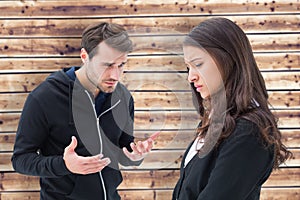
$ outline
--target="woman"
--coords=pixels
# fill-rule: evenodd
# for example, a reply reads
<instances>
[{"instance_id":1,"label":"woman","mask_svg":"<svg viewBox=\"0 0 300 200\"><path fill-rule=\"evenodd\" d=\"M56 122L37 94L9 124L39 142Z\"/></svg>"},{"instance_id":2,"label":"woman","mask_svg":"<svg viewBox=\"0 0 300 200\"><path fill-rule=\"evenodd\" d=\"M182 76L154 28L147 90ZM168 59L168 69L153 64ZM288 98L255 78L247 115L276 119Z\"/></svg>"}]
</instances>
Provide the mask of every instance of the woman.
<instances>
[{"instance_id":1,"label":"woman","mask_svg":"<svg viewBox=\"0 0 300 200\"><path fill-rule=\"evenodd\" d=\"M213 18L204 21L194 28L185 39L183 45L184 58L188 69L188 80L191 84L194 103L201 117L201 121L197 129L196 138L187 149L182 162L180 176L173 193L173 200L255 200L259 199L261 187L270 175L273 169L275 169L292 155L281 142L281 134L277 126L277 120L268 107L268 96L263 78L258 68L254 58L250 43L245 34L236 24L226 18Z\"/></svg>"}]
</instances>

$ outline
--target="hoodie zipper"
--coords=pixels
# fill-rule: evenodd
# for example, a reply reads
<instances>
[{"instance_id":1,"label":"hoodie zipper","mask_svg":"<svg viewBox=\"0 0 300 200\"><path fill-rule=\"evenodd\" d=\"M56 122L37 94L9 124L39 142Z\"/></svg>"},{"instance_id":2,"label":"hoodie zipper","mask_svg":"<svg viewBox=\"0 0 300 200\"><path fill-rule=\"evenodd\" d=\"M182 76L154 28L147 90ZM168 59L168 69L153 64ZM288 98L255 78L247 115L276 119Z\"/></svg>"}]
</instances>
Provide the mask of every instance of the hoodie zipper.
<instances>
[{"instance_id":1,"label":"hoodie zipper","mask_svg":"<svg viewBox=\"0 0 300 200\"><path fill-rule=\"evenodd\" d=\"M108 109L103 112L97 117L97 114L95 108L94 111L94 115L97 121L97 131L99 136L100 148L100 154L102 154L103 150L102 139L101 135L99 121L100 123L100 117L117 106L121 101L120 98L115 104ZM99 171L99 175L101 180L104 196L104 200L107 200L107 195L104 181L101 171ZM86 89L85 92L87 95L93 107L95 107L95 105L88 91Z\"/></svg>"}]
</instances>

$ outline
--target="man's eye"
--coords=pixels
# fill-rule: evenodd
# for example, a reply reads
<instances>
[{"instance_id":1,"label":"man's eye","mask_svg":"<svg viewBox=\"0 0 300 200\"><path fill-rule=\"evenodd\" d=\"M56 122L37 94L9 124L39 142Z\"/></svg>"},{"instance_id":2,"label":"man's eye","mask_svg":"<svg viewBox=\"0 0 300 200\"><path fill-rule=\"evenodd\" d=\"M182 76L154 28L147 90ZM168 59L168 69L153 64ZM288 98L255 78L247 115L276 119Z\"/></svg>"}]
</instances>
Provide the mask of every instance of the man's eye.
<instances>
[{"instance_id":1,"label":"man's eye","mask_svg":"<svg viewBox=\"0 0 300 200\"><path fill-rule=\"evenodd\" d=\"M113 64L108 63L107 62L104 66L109 68L113 66Z\"/></svg>"},{"instance_id":2,"label":"man's eye","mask_svg":"<svg viewBox=\"0 0 300 200\"><path fill-rule=\"evenodd\" d=\"M118 66L119 68L123 67L125 64L125 62L123 62L119 65Z\"/></svg>"},{"instance_id":3,"label":"man's eye","mask_svg":"<svg viewBox=\"0 0 300 200\"><path fill-rule=\"evenodd\" d=\"M189 67L186 63L186 67L188 73L189 71Z\"/></svg>"}]
</instances>

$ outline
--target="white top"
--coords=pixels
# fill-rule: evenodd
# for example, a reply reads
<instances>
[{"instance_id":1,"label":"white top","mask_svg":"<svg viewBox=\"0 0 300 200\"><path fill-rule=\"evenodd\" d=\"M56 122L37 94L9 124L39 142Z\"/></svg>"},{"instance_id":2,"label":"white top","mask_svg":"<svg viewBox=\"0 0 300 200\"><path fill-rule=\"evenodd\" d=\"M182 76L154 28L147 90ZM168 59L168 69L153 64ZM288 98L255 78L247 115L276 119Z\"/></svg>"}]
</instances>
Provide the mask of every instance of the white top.
<instances>
[{"instance_id":1,"label":"white top","mask_svg":"<svg viewBox=\"0 0 300 200\"><path fill-rule=\"evenodd\" d=\"M200 139L200 140L197 138L196 138L191 147L189 150L189 151L185 159L184 164L184 169L187 165L198 152L197 150L201 149L201 148L204 144L204 139Z\"/></svg>"}]
</instances>

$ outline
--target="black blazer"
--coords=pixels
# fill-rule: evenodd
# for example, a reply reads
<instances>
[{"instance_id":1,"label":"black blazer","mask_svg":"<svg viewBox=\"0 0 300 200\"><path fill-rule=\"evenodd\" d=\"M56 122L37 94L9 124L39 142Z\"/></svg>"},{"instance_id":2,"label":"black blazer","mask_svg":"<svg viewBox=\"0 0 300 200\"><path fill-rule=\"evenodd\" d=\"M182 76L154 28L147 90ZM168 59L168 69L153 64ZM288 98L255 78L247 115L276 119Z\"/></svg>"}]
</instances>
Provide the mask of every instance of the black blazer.
<instances>
[{"instance_id":1,"label":"black blazer","mask_svg":"<svg viewBox=\"0 0 300 200\"><path fill-rule=\"evenodd\" d=\"M258 200L260 195L261 186L266 180L272 172L274 151L273 148L266 148L258 141L259 133L258 127L253 123L244 119L241 119L237 121L235 129L231 136L221 143L217 149L213 149L210 153L203 158L199 158L196 154L184 169L183 167L186 156L192 144L190 144L184 155L181 166L180 177L174 190L172 200Z\"/></svg>"}]
</instances>

